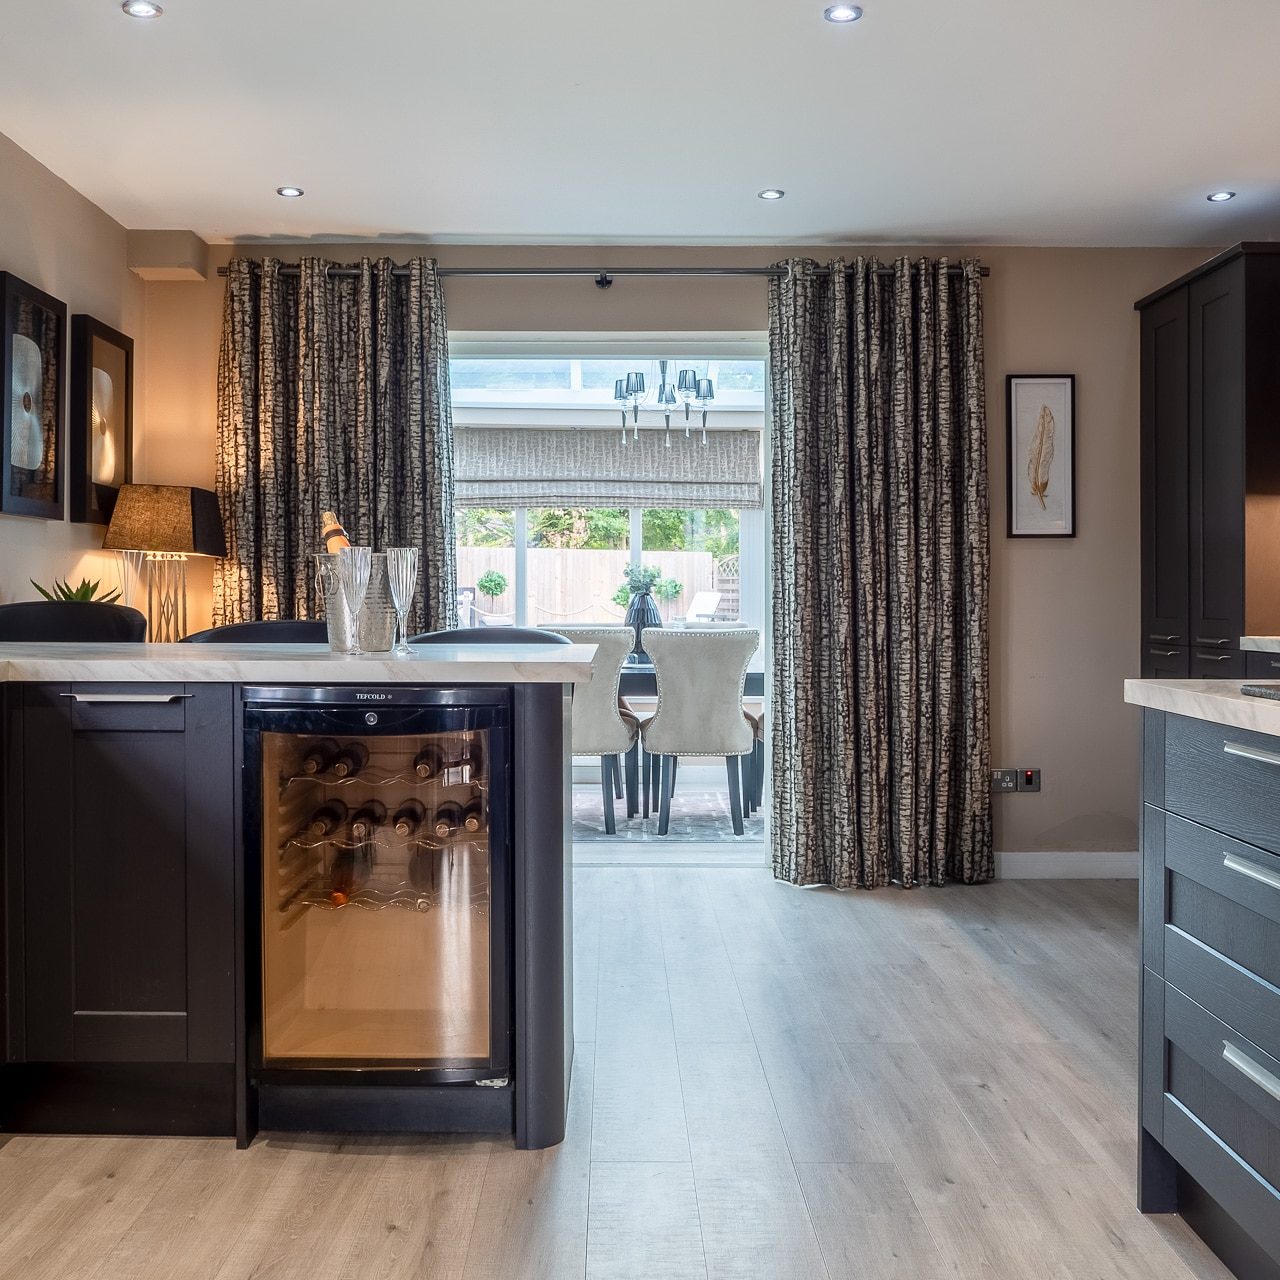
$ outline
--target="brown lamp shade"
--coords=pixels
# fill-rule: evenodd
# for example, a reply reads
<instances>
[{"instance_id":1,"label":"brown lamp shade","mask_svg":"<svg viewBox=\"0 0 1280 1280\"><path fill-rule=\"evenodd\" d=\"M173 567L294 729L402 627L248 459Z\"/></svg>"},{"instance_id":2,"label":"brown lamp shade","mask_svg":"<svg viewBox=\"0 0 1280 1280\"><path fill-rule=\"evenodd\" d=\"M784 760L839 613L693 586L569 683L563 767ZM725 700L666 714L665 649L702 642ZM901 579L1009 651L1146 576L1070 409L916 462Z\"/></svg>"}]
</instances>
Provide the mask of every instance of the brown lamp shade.
<instances>
[{"instance_id":1,"label":"brown lamp shade","mask_svg":"<svg viewBox=\"0 0 1280 1280\"><path fill-rule=\"evenodd\" d=\"M138 484L125 484L120 489L103 544L108 549L204 555L222 557L227 553L217 497L212 491L194 487Z\"/></svg>"}]
</instances>

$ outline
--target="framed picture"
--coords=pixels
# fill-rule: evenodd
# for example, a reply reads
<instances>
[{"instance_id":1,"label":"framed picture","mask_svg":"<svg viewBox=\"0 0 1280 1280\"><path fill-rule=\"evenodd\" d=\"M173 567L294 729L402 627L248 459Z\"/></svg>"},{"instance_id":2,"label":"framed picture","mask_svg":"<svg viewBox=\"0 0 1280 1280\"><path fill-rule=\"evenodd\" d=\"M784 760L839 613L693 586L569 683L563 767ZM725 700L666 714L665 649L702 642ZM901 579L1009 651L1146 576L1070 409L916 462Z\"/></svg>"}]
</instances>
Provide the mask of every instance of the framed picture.
<instances>
[{"instance_id":1,"label":"framed picture","mask_svg":"<svg viewBox=\"0 0 1280 1280\"><path fill-rule=\"evenodd\" d=\"M67 310L65 304L8 273L0 272L0 311L3 327L2 373L4 394L0 402L0 512L58 519L63 515L63 462L61 451L65 382L64 357Z\"/></svg>"},{"instance_id":2,"label":"framed picture","mask_svg":"<svg viewBox=\"0 0 1280 1280\"><path fill-rule=\"evenodd\" d=\"M75 523L108 524L121 485L132 481L133 340L88 315L79 314L72 317L70 428L68 445L70 518Z\"/></svg>"},{"instance_id":3,"label":"framed picture","mask_svg":"<svg viewBox=\"0 0 1280 1280\"><path fill-rule=\"evenodd\" d=\"M1075 375L1008 375L1006 380L1007 406L1007 487L1008 537L1074 537L1076 533L1075 504Z\"/></svg>"}]
</instances>

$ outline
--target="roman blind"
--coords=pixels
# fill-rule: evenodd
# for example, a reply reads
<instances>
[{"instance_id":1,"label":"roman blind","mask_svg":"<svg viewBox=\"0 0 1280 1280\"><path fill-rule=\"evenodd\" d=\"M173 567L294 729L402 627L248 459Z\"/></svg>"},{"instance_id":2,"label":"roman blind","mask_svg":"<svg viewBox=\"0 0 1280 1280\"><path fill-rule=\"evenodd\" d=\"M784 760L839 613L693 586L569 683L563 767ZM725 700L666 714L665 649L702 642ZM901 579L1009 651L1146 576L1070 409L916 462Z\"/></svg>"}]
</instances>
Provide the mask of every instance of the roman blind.
<instances>
[{"instance_id":1,"label":"roman blind","mask_svg":"<svg viewBox=\"0 0 1280 1280\"><path fill-rule=\"evenodd\" d=\"M455 426L455 506L516 507L646 506L665 508L757 508L763 505L760 432L753 430L712 430L704 447L697 430L687 439L673 420L670 447L664 447L664 430L642 424L638 438L621 442L620 429L562 429Z\"/></svg>"}]
</instances>

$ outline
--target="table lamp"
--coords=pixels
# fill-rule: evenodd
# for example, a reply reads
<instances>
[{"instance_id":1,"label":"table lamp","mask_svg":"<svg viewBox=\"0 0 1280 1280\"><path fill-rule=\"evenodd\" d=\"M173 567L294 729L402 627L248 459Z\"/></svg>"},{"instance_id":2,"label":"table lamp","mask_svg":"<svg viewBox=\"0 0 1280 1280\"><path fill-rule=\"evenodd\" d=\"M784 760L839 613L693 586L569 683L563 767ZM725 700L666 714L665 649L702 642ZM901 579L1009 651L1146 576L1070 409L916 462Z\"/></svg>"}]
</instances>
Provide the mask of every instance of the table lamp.
<instances>
[{"instance_id":1,"label":"table lamp","mask_svg":"<svg viewBox=\"0 0 1280 1280\"><path fill-rule=\"evenodd\" d=\"M122 593L125 604L130 604L144 565L147 569L147 613L149 621L149 639L155 642L178 641L187 634L186 561L192 555L225 557L226 545L217 498L210 490L184 486L126 484L121 487L102 546L122 552Z\"/></svg>"}]
</instances>

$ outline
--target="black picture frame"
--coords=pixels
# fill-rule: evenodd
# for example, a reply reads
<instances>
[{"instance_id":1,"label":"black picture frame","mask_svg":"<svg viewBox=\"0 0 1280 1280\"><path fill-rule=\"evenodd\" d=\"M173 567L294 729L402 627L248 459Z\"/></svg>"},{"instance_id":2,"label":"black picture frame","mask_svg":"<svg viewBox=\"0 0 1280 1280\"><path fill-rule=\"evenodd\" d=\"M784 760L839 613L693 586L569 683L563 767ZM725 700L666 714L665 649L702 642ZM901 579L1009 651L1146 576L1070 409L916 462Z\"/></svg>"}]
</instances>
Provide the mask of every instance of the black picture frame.
<instances>
[{"instance_id":1,"label":"black picture frame","mask_svg":"<svg viewBox=\"0 0 1280 1280\"><path fill-rule=\"evenodd\" d=\"M68 447L70 521L77 523L108 525L121 485L132 482L134 363L134 340L91 316L77 313L71 321L71 390Z\"/></svg>"},{"instance_id":2,"label":"black picture frame","mask_svg":"<svg viewBox=\"0 0 1280 1280\"><path fill-rule=\"evenodd\" d=\"M3 341L0 356L0 513L60 520L64 515L66 348L67 308L64 303L10 273L0 271L0 327Z\"/></svg>"},{"instance_id":3,"label":"black picture frame","mask_svg":"<svg viewBox=\"0 0 1280 1280\"><path fill-rule=\"evenodd\" d=\"M1006 379L1006 496L1007 536L1011 538L1074 538L1077 533L1076 502L1076 401L1075 374L1007 374ZM1053 458L1041 475L1044 488L1037 492L1028 470L1045 411L1051 416L1048 426L1053 445Z\"/></svg>"}]
</instances>

